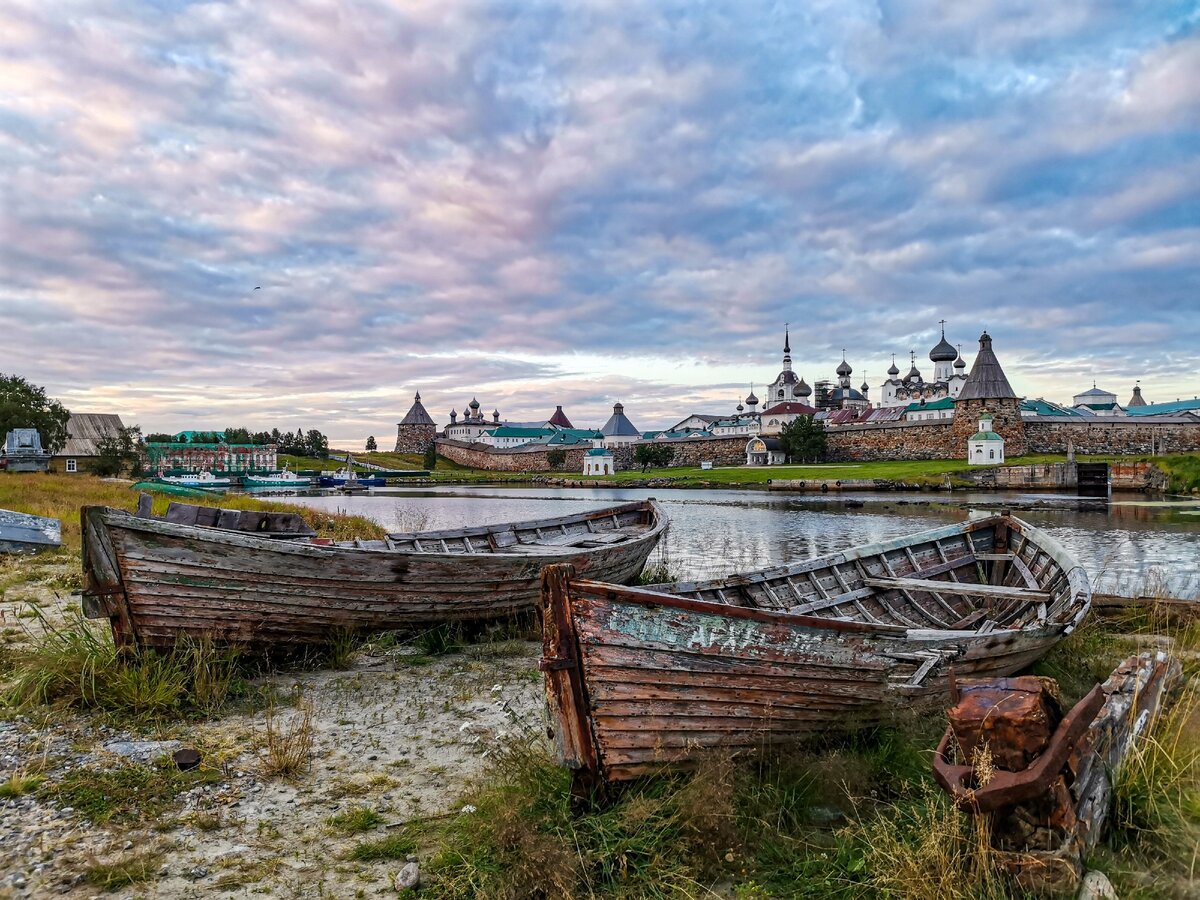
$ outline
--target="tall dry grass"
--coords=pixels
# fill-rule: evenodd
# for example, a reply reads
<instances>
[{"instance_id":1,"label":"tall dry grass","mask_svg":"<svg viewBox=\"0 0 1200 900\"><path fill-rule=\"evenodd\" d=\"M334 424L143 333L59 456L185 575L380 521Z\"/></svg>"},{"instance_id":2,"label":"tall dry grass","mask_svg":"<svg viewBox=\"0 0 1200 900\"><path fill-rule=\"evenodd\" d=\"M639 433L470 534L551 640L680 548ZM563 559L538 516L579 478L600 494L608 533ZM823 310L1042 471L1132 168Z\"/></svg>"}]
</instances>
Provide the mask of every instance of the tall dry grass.
<instances>
[{"instance_id":1,"label":"tall dry grass","mask_svg":"<svg viewBox=\"0 0 1200 900\"><path fill-rule=\"evenodd\" d=\"M138 496L129 482L103 479L90 475L76 474L0 473L0 508L60 519L64 549L78 553L81 543L79 515L81 506L102 505L133 511L136 507ZM323 537L338 540L355 538L378 539L384 535L386 529L362 517L311 509L306 507L242 495L214 494L206 497L184 498L181 502L225 508L299 513ZM174 497L155 494L153 512L163 514Z\"/></svg>"}]
</instances>

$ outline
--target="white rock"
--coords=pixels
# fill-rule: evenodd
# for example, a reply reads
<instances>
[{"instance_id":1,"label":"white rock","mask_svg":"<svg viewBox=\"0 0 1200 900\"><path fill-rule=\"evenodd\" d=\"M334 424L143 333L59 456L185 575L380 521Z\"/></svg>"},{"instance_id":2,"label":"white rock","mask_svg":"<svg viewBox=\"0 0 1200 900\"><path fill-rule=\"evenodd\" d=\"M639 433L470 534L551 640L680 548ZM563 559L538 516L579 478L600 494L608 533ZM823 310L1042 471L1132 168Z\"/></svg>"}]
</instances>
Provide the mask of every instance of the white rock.
<instances>
[{"instance_id":1,"label":"white rock","mask_svg":"<svg viewBox=\"0 0 1200 900\"><path fill-rule=\"evenodd\" d=\"M1090 870L1084 875L1078 896L1078 900L1119 900L1118 895L1110 881L1104 873L1097 870Z\"/></svg>"},{"instance_id":2,"label":"white rock","mask_svg":"<svg viewBox=\"0 0 1200 900\"><path fill-rule=\"evenodd\" d=\"M417 862L408 862L395 877L395 886L398 891L413 889L419 886L420 882L420 874L419 867Z\"/></svg>"}]
</instances>

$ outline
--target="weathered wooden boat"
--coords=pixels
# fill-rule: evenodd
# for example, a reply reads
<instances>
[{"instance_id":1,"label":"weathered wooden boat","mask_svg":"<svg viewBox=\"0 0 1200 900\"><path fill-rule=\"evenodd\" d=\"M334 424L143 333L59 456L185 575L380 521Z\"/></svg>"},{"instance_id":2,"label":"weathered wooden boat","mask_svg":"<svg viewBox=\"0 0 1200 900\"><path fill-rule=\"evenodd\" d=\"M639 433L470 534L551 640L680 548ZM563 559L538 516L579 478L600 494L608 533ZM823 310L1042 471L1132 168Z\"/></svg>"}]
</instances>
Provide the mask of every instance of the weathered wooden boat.
<instances>
[{"instance_id":1,"label":"weathered wooden boat","mask_svg":"<svg viewBox=\"0 0 1200 900\"><path fill-rule=\"evenodd\" d=\"M711 581L628 588L582 579L562 566L548 569L543 584L544 671L551 723L564 764L576 771L576 788L588 791L599 782L630 779L694 757L703 750L745 751L823 731L879 723L898 706L946 695L949 670L962 677L1008 675L1029 666L1080 623L1090 605L1090 584L1082 567L1047 534L1010 515L995 515L760 572Z\"/></svg>"},{"instance_id":2,"label":"weathered wooden boat","mask_svg":"<svg viewBox=\"0 0 1200 900\"><path fill-rule=\"evenodd\" d=\"M0 553L29 553L58 548L61 543L61 522L57 519L0 509Z\"/></svg>"},{"instance_id":3,"label":"weathered wooden boat","mask_svg":"<svg viewBox=\"0 0 1200 900\"><path fill-rule=\"evenodd\" d=\"M109 618L117 644L169 648L183 635L208 636L218 643L263 649L272 645L325 643L339 630L383 630L443 622L494 618L536 607L541 567L561 561L604 581L627 582L637 576L668 525L664 512L652 500L534 521L419 533L390 534L386 539L333 542L312 539L282 540L221 528L222 517L235 512L194 507L196 519L169 521L100 506L81 510L83 536L84 606L87 616Z\"/></svg>"}]
</instances>

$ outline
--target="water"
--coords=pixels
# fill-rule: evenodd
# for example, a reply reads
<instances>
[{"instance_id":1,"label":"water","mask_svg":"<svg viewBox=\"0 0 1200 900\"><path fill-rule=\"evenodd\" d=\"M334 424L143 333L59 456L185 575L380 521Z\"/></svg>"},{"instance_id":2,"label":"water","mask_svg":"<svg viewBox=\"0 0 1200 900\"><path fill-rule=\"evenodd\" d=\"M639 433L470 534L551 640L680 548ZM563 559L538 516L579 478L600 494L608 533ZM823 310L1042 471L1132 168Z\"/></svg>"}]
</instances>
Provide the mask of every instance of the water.
<instances>
[{"instance_id":1,"label":"water","mask_svg":"<svg viewBox=\"0 0 1200 900\"><path fill-rule=\"evenodd\" d=\"M816 556L965 519L971 502L997 504L1004 494L901 494L805 495L736 490L572 489L500 486L488 487L447 486L442 488L374 489L368 496L314 495L278 498L330 511L340 511L368 517L391 531L415 531L538 518L656 496L672 520L667 537L651 561L663 560L682 578L713 577ZM1146 503L1132 494L1127 502L1118 497L1114 505L1098 509L1055 508L1017 511L1018 516L1047 531L1072 552L1088 570L1095 590L1110 592L1134 591L1143 578L1162 578L1173 595L1190 597L1200 593L1200 506L1183 504ZM1037 499L1037 494L1012 495L1012 501ZM865 505L847 507L846 500Z\"/></svg>"}]
</instances>

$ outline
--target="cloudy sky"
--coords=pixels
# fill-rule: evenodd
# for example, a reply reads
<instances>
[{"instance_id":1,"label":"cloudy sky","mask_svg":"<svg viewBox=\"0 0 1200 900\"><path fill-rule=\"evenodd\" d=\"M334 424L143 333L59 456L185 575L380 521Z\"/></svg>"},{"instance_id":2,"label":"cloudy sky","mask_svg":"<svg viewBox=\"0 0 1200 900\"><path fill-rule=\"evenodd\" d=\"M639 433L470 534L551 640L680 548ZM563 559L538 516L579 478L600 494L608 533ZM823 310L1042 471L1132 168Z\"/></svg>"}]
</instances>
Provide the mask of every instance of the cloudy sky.
<instances>
[{"instance_id":1,"label":"cloudy sky","mask_svg":"<svg viewBox=\"0 0 1200 900\"><path fill-rule=\"evenodd\" d=\"M80 411L115 412L151 431L223 426L318 427L345 443L390 435L418 388L439 422L472 398L517 420L548 415L561 402L578 425L602 423L617 398L641 428L668 424L690 411L723 412L778 372L783 322L790 322L796 368L810 381L831 376L842 352L877 392L892 353L926 360L942 319L969 359L985 326L1018 392L1062 400L1095 381L1126 399L1136 378L1152 402L1200 393L1200 15L1194 2L785 2L349 3L8 1L0 9L0 372L20 372Z\"/></svg>"}]
</instances>

